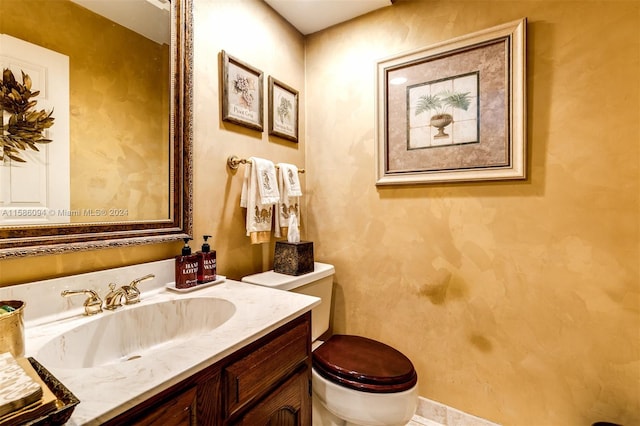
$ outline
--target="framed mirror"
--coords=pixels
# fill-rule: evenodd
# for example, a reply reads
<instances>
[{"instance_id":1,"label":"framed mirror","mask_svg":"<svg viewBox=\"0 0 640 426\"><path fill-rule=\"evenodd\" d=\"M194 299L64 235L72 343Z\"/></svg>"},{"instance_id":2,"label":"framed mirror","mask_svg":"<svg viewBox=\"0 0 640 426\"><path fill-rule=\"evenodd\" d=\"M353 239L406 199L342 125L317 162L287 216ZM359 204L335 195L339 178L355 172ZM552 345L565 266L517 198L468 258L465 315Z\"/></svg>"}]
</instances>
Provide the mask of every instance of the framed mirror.
<instances>
[{"instance_id":1,"label":"framed mirror","mask_svg":"<svg viewBox=\"0 0 640 426\"><path fill-rule=\"evenodd\" d=\"M15 87L30 87L33 112L45 111L53 120L51 127L43 130L42 138L51 142L25 144L11 155L5 151L0 162L0 258L41 255L174 241L192 235L192 0L0 0L0 67L12 73ZM8 135L12 111L1 107L3 136Z\"/></svg>"}]
</instances>

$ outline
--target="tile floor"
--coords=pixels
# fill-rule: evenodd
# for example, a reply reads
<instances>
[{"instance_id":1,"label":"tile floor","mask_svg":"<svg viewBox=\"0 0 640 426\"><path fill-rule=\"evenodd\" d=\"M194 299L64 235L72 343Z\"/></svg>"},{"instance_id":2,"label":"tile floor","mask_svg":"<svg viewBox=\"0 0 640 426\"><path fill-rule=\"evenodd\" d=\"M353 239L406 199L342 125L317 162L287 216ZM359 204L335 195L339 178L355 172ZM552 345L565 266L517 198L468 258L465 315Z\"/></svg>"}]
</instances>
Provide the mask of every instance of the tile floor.
<instances>
[{"instance_id":1,"label":"tile floor","mask_svg":"<svg viewBox=\"0 0 640 426\"><path fill-rule=\"evenodd\" d=\"M444 426L444 425L435 421L422 417L418 415L414 415L413 419L405 426Z\"/></svg>"},{"instance_id":2,"label":"tile floor","mask_svg":"<svg viewBox=\"0 0 640 426\"><path fill-rule=\"evenodd\" d=\"M420 396L416 413L410 422L405 426L500 426L490 421L480 418L445 405L422 397Z\"/></svg>"}]
</instances>

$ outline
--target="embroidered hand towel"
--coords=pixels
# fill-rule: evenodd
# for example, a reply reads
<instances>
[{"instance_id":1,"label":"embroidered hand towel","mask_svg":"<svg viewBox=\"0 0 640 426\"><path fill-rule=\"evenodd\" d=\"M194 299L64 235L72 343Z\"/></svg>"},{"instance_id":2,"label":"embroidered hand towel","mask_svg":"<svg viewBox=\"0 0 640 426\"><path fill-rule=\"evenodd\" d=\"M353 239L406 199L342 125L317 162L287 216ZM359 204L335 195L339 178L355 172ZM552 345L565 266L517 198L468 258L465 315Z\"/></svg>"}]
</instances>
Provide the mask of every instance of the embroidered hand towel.
<instances>
[{"instance_id":1,"label":"embroidered hand towel","mask_svg":"<svg viewBox=\"0 0 640 426\"><path fill-rule=\"evenodd\" d=\"M257 177L257 181L259 185L259 192L261 199L261 204L267 205L268 204L274 204L278 202L280 195L277 183L276 172L275 166L273 162L261 158L251 157L251 161L256 171Z\"/></svg>"},{"instance_id":2,"label":"embroidered hand towel","mask_svg":"<svg viewBox=\"0 0 640 426\"><path fill-rule=\"evenodd\" d=\"M272 187L274 187L277 195L277 187L275 179L275 167L272 162L273 172L273 176L268 172L269 166L262 167L261 170L266 170L268 171L260 176L258 163L262 163L252 156L251 161L246 164L240 203L241 207L247 208L246 217L246 235L250 236L252 245L271 241L271 232L273 211L275 201L271 201L274 197L267 193L273 193ZM265 186L266 199L270 202L265 203L260 191L261 185ZM280 196L276 195L276 202Z\"/></svg>"},{"instance_id":3,"label":"embroidered hand towel","mask_svg":"<svg viewBox=\"0 0 640 426\"><path fill-rule=\"evenodd\" d=\"M296 166L288 163L278 163L278 183L280 190L280 198L277 207L277 212L275 220L275 236L279 237L287 235L291 217L294 213L299 219L300 216L299 197L302 196L298 174L298 170Z\"/></svg>"},{"instance_id":4,"label":"embroidered hand towel","mask_svg":"<svg viewBox=\"0 0 640 426\"><path fill-rule=\"evenodd\" d=\"M299 179L298 169L296 165L285 163L279 163L278 166L283 176L284 180L284 189L288 197L298 197L302 196L301 186Z\"/></svg>"}]
</instances>

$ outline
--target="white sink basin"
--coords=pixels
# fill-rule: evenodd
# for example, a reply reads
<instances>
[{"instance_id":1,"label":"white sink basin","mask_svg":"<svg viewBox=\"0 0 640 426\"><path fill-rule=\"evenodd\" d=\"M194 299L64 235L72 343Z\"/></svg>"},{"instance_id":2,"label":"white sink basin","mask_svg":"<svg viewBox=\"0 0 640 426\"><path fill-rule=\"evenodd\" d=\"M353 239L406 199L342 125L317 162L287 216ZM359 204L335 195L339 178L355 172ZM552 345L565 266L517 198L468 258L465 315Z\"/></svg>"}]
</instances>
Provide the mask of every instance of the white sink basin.
<instances>
[{"instance_id":1,"label":"white sink basin","mask_svg":"<svg viewBox=\"0 0 640 426\"><path fill-rule=\"evenodd\" d=\"M37 353L36 357L42 364L55 368L74 369L95 367L143 358L146 354L160 350L165 347L176 345L187 339L210 331L222 325L234 315L236 308L232 302L221 298L206 297L178 299L151 304L120 308L113 312L105 311L88 322L67 331L44 344Z\"/></svg>"}]
</instances>

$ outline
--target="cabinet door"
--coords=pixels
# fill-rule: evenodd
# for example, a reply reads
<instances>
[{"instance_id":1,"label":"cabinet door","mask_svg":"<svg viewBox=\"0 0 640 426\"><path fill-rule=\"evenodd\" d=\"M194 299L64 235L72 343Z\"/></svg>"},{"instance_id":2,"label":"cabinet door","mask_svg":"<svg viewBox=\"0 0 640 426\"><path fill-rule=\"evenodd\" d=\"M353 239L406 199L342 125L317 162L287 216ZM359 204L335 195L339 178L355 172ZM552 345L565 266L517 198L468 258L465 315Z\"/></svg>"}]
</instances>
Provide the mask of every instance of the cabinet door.
<instances>
[{"instance_id":1,"label":"cabinet door","mask_svg":"<svg viewBox=\"0 0 640 426\"><path fill-rule=\"evenodd\" d=\"M225 388L227 397L227 415L233 416L247 405L250 405L276 384L295 371L298 366L310 359L309 322L305 321L299 323L289 330L283 332L279 335L272 336L258 348L224 368Z\"/></svg>"},{"instance_id":2,"label":"cabinet door","mask_svg":"<svg viewBox=\"0 0 640 426\"><path fill-rule=\"evenodd\" d=\"M306 366L290 378L273 392L247 412L236 424L244 426L261 426L265 425L274 426L311 426L310 381L308 366Z\"/></svg>"},{"instance_id":3,"label":"cabinet door","mask_svg":"<svg viewBox=\"0 0 640 426\"><path fill-rule=\"evenodd\" d=\"M149 408L143 416L130 423L131 425L140 426L197 426L196 411L196 399L197 391L196 387L193 387L161 404Z\"/></svg>"}]
</instances>

